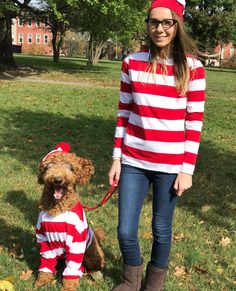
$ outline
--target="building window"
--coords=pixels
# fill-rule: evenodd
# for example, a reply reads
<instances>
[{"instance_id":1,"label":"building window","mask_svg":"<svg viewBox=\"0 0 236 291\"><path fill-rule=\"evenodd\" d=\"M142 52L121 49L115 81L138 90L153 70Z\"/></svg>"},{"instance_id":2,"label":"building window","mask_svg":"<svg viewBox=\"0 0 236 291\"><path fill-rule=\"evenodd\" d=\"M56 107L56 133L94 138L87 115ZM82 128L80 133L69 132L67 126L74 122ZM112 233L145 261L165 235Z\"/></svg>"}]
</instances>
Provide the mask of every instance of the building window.
<instances>
[{"instance_id":1,"label":"building window","mask_svg":"<svg viewBox=\"0 0 236 291\"><path fill-rule=\"evenodd\" d=\"M18 26L21 27L23 26L23 21L22 17L19 17L18 20Z\"/></svg>"},{"instance_id":2,"label":"building window","mask_svg":"<svg viewBox=\"0 0 236 291\"><path fill-rule=\"evenodd\" d=\"M32 34L30 32L27 36L27 40L28 44L31 44L32 42Z\"/></svg>"},{"instance_id":3,"label":"building window","mask_svg":"<svg viewBox=\"0 0 236 291\"><path fill-rule=\"evenodd\" d=\"M40 20L37 20L36 23L36 27L41 27L41 23Z\"/></svg>"},{"instance_id":4,"label":"building window","mask_svg":"<svg viewBox=\"0 0 236 291\"><path fill-rule=\"evenodd\" d=\"M18 35L18 43L22 44L23 42L23 35L24 34L20 33Z\"/></svg>"},{"instance_id":5,"label":"building window","mask_svg":"<svg viewBox=\"0 0 236 291\"><path fill-rule=\"evenodd\" d=\"M230 57L233 57L234 55L234 49L235 51L234 47L231 47L230 50Z\"/></svg>"},{"instance_id":6,"label":"building window","mask_svg":"<svg viewBox=\"0 0 236 291\"><path fill-rule=\"evenodd\" d=\"M45 34L44 37L44 44L48 44L49 42L49 38L47 34Z\"/></svg>"},{"instance_id":7,"label":"building window","mask_svg":"<svg viewBox=\"0 0 236 291\"><path fill-rule=\"evenodd\" d=\"M221 58L223 61L224 57L225 49L223 48L222 47L221 54Z\"/></svg>"},{"instance_id":8,"label":"building window","mask_svg":"<svg viewBox=\"0 0 236 291\"><path fill-rule=\"evenodd\" d=\"M40 34L36 34L36 44L40 44L41 42L41 35Z\"/></svg>"},{"instance_id":9,"label":"building window","mask_svg":"<svg viewBox=\"0 0 236 291\"><path fill-rule=\"evenodd\" d=\"M44 27L48 27L47 21L45 19L44 23Z\"/></svg>"},{"instance_id":10,"label":"building window","mask_svg":"<svg viewBox=\"0 0 236 291\"><path fill-rule=\"evenodd\" d=\"M27 25L28 27L32 27L32 20L30 19L27 20Z\"/></svg>"}]
</instances>

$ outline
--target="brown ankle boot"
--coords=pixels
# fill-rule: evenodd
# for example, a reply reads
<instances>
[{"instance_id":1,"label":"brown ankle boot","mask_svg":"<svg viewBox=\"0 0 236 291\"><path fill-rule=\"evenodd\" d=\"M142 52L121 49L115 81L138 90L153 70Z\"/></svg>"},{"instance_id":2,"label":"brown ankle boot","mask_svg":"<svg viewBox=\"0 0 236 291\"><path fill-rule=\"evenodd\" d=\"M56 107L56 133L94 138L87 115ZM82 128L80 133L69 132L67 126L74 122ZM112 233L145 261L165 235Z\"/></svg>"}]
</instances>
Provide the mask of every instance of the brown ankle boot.
<instances>
[{"instance_id":1,"label":"brown ankle boot","mask_svg":"<svg viewBox=\"0 0 236 291\"><path fill-rule=\"evenodd\" d=\"M123 281L115 288L111 290L114 291L139 291L141 287L141 280L143 269L143 264L142 264L138 266L131 266L123 264Z\"/></svg>"},{"instance_id":2,"label":"brown ankle boot","mask_svg":"<svg viewBox=\"0 0 236 291\"><path fill-rule=\"evenodd\" d=\"M165 279L167 271L167 269L160 269L153 266L152 266L150 262L149 261L147 268L146 273L144 286L143 291L162 291L163 289Z\"/></svg>"}]
</instances>

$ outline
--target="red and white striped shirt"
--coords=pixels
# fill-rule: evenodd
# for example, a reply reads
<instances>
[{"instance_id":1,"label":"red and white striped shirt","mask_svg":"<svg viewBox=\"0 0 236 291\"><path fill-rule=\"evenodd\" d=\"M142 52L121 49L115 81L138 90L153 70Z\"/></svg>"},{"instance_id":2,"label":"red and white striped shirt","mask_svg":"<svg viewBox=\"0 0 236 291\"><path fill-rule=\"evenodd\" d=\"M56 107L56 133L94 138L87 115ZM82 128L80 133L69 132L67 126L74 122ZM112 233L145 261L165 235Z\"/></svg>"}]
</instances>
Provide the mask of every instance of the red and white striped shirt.
<instances>
[{"instance_id":1,"label":"red and white striped shirt","mask_svg":"<svg viewBox=\"0 0 236 291\"><path fill-rule=\"evenodd\" d=\"M173 59L166 60L167 70L167 74L162 74L160 64L154 74L147 71L150 64L150 51L130 54L122 63L121 83L119 108L116 127L113 154L113 158L122 157L122 163L145 169L170 173L177 173L181 172L193 174L199 147L203 116L205 99L205 78L204 69L200 61L190 57L186 57L190 72L190 79L188 87L188 91L185 96L181 96L177 91L173 68Z\"/></svg>"},{"instance_id":2,"label":"red and white striped shirt","mask_svg":"<svg viewBox=\"0 0 236 291\"><path fill-rule=\"evenodd\" d=\"M82 277L84 270L82 264L86 248L91 244L93 233L87 222L83 208L80 203L77 203L71 211L67 211L57 216L50 216L47 212L43 211L40 212L36 228L36 233L37 241L40 247L41 260L41 264L38 271L55 273L56 269L57 259L64 258L66 259L66 267L63 273L63 277L69 279L74 279Z\"/></svg>"}]
</instances>

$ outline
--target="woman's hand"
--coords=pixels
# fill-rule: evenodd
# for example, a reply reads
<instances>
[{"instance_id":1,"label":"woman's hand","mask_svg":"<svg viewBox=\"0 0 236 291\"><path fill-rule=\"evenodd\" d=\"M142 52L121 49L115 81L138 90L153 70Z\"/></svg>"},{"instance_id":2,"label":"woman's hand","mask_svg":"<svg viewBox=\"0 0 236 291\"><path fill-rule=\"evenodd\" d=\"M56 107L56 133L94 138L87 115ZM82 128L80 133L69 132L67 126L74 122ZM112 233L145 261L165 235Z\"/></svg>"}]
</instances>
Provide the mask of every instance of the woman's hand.
<instances>
[{"instance_id":1,"label":"woman's hand","mask_svg":"<svg viewBox=\"0 0 236 291\"><path fill-rule=\"evenodd\" d=\"M192 184L192 175L180 172L177 176L174 184L174 188L177 195L180 196L184 193L183 192L190 188L191 188Z\"/></svg>"},{"instance_id":2,"label":"woman's hand","mask_svg":"<svg viewBox=\"0 0 236 291\"><path fill-rule=\"evenodd\" d=\"M109 180L109 184L114 186L118 186L119 181L120 177L121 167L121 161L119 160L114 160L112 164L108 174Z\"/></svg>"}]
</instances>

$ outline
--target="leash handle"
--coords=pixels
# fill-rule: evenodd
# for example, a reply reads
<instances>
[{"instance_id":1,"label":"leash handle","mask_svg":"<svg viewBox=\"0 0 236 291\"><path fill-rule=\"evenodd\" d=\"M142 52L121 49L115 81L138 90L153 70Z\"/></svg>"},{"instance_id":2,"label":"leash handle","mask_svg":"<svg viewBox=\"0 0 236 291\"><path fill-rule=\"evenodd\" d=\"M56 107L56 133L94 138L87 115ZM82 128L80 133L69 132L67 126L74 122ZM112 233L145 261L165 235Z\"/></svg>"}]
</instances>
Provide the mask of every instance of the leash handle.
<instances>
[{"instance_id":1,"label":"leash handle","mask_svg":"<svg viewBox=\"0 0 236 291\"><path fill-rule=\"evenodd\" d=\"M104 196L104 197L101 202L94 207L89 207L85 205L81 204L83 208L89 211L98 209L100 207L103 205L111 198L118 186L114 186L114 184L110 186L107 192Z\"/></svg>"}]
</instances>

